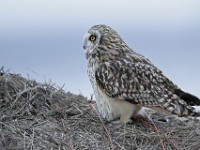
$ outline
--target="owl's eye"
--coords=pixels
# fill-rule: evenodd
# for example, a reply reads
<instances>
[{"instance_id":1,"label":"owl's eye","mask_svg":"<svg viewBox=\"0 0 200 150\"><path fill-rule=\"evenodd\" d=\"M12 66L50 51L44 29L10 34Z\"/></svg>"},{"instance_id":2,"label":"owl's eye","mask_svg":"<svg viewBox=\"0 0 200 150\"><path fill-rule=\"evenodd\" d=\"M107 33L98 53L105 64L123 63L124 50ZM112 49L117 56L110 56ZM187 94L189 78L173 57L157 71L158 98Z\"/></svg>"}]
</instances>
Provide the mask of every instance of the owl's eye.
<instances>
[{"instance_id":1,"label":"owl's eye","mask_svg":"<svg viewBox=\"0 0 200 150\"><path fill-rule=\"evenodd\" d=\"M89 38L90 41L93 42L96 40L96 36L95 35L91 35Z\"/></svg>"}]
</instances>

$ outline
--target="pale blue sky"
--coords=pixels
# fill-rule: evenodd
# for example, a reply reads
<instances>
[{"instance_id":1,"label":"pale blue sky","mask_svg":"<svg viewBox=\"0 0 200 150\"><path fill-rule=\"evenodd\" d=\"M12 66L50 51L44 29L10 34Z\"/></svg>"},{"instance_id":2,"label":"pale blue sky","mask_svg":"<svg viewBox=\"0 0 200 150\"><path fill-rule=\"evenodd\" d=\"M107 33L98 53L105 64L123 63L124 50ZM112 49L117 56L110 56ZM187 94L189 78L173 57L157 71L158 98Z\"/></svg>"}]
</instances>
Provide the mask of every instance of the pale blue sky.
<instances>
[{"instance_id":1,"label":"pale blue sky","mask_svg":"<svg viewBox=\"0 0 200 150\"><path fill-rule=\"evenodd\" d=\"M199 0L133 0L101 0L97 1L91 0L25 0L0 0L0 66L3 66L12 72L19 73L26 77L28 73L34 79L40 82L51 79L54 82L61 86L65 83L65 90L71 92L88 96L93 92L86 72L86 63L82 47L82 39L85 32L93 25L101 23L112 26L133 49L149 58L152 62L162 70L166 76L167 76L184 90L192 93L200 97L200 4Z\"/></svg>"}]
</instances>

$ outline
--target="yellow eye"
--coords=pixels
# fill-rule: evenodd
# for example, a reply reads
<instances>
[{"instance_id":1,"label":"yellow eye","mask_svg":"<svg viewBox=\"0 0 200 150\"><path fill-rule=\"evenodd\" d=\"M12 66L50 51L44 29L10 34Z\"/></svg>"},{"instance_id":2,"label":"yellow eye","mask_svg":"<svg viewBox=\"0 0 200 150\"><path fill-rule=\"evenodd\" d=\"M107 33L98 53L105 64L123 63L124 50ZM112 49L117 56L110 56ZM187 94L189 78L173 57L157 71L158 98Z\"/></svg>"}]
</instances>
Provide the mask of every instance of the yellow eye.
<instances>
[{"instance_id":1,"label":"yellow eye","mask_svg":"<svg viewBox=\"0 0 200 150\"><path fill-rule=\"evenodd\" d=\"M90 41L94 42L96 40L96 36L95 35L91 35L89 39Z\"/></svg>"}]
</instances>

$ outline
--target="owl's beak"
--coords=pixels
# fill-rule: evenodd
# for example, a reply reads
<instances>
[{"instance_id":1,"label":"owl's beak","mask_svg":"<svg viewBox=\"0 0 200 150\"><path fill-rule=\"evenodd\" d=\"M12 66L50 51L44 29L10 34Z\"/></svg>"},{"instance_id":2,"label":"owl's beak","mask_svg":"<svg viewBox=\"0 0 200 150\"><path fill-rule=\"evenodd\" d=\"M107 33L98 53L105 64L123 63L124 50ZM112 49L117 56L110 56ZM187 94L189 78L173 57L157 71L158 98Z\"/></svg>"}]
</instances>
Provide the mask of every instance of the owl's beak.
<instances>
[{"instance_id":1,"label":"owl's beak","mask_svg":"<svg viewBox=\"0 0 200 150\"><path fill-rule=\"evenodd\" d=\"M89 33L87 33L84 35L83 42L83 48L84 50L88 48L86 47L89 47L88 42Z\"/></svg>"},{"instance_id":2,"label":"owl's beak","mask_svg":"<svg viewBox=\"0 0 200 150\"><path fill-rule=\"evenodd\" d=\"M92 45L90 45L87 43L83 45L83 49L86 50L91 46Z\"/></svg>"}]
</instances>

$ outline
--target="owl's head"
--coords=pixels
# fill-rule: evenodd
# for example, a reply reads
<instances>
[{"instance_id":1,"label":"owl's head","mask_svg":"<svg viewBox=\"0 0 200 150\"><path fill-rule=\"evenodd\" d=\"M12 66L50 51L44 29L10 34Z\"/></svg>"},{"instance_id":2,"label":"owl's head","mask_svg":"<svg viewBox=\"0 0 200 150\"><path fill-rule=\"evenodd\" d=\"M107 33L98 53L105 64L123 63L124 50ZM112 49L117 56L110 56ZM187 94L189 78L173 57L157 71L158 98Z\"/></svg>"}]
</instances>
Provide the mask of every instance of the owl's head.
<instances>
[{"instance_id":1,"label":"owl's head","mask_svg":"<svg viewBox=\"0 0 200 150\"><path fill-rule=\"evenodd\" d=\"M105 25L96 25L92 27L91 27L84 37L84 40L83 47L87 58L87 55L106 56L115 56L124 53L129 49L126 44L117 33L117 32L110 27Z\"/></svg>"}]
</instances>

